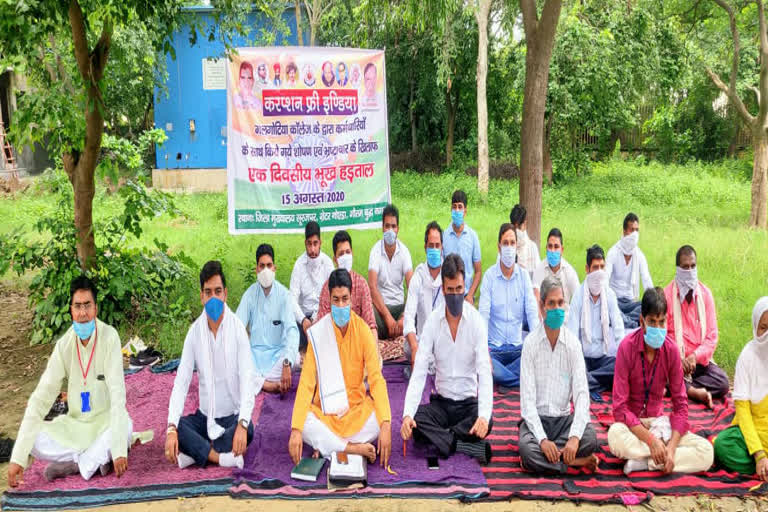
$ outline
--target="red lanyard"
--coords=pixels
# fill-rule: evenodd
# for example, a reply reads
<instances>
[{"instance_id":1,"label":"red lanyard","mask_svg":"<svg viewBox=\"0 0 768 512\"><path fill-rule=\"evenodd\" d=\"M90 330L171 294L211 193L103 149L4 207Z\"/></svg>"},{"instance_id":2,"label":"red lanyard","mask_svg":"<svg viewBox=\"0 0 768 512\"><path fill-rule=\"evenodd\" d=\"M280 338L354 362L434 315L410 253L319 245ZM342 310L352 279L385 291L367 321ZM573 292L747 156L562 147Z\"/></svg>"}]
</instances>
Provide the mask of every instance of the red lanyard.
<instances>
[{"instance_id":1,"label":"red lanyard","mask_svg":"<svg viewBox=\"0 0 768 512\"><path fill-rule=\"evenodd\" d=\"M81 371L85 385L89 371L95 352L97 340L97 327L94 330L94 345L90 356L88 362L86 369L84 371L83 368L82 361L80 351L80 339L76 340L77 348L78 359Z\"/></svg>"}]
</instances>

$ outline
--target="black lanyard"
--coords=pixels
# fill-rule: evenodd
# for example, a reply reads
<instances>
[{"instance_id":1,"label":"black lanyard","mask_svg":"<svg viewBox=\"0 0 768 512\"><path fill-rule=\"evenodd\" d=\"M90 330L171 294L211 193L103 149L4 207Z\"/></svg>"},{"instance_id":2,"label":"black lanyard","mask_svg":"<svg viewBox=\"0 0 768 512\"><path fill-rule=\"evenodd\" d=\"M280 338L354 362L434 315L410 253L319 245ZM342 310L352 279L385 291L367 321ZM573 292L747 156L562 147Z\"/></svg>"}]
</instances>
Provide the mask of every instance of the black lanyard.
<instances>
[{"instance_id":1,"label":"black lanyard","mask_svg":"<svg viewBox=\"0 0 768 512\"><path fill-rule=\"evenodd\" d=\"M646 381L645 360L645 356L644 352L641 356L643 375L644 393L644 397L643 412L647 414L647 406L649 398L650 390L654 380L657 367L658 367L658 362L657 360L659 355L657 352L653 365L653 370L651 374L650 382Z\"/></svg>"}]
</instances>

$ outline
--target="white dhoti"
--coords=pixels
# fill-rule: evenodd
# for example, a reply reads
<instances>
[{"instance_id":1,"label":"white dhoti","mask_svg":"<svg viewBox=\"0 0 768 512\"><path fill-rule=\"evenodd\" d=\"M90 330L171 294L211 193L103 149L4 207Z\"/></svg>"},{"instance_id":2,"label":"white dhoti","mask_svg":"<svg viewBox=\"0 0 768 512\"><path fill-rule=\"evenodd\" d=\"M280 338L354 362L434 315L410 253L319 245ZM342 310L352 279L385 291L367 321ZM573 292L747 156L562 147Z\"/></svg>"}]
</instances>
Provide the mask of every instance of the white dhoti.
<instances>
[{"instance_id":1,"label":"white dhoti","mask_svg":"<svg viewBox=\"0 0 768 512\"><path fill-rule=\"evenodd\" d=\"M303 440L312 447L320 452L322 456L328 458L332 452L344 452L348 443L370 443L374 441L378 438L380 431L379 425L374 411L370 416L360 431L351 437L345 438L340 437L329 429L327 425L320 421L314 413L309 412L306 419L302 433Z\"/></svg>"},{"instance_id":2,"label":"white dhoti","mask_svg":"<svg viewBox=\"0 0 768 512\"><path fill-rule=\"evenodd\" d=\"M30 454L36 459L49 462L73 462L77 464L81 475L85 480L89 480L100 467L112 460L111 451L112 431L111 426L97 437L90 447L81 452L75 449L63 446L44 431L39 432ZM124 437L129 448L132 440L132 421L127 419L127 431L123 433Z\"/></svg>"}]
</instances>

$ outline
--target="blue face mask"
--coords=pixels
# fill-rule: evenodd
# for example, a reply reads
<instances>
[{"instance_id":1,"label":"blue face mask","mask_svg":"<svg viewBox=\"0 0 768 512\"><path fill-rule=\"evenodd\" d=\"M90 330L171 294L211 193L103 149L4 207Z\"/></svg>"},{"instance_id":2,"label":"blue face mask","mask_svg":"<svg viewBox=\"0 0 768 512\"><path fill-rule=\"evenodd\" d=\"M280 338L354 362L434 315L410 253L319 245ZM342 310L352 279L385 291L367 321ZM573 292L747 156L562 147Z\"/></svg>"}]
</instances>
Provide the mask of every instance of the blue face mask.
<instances>
[{"instance_id":1,"label":"blue face mask","mask_svg":"<svg viewBox=\"0 0 768 512\"><path fill-rule=\"evenodd\" d=\"M397 233L393 230L387 230L383 232L383 239L385 244L389 246L394 245L396 241L397 235Z\"/></svg>"},{"instance_id":2,"label":"blue face mask","mask_svg":"<svg viewBox=\"0 0 768 512\"><path fill-rule=\"evenodd\" d=\"M213 322L217 322L221 317L223 313L224 309L224 302L216 297L211 297L205 305L205 311L208 316Z\"/></svg>"},{"instance_id":3,"label":"blue face mask","mask_svg":"<svg viewBox=\"0 0 768 512\"><path fill-rule=\"evenodd\" d=\"M457 227L461 227L463 225L464 219L464 211L462 210L452 210L451 215L453 225Z\"/></svg>"},{"instance_id":4,"label":"blue face mask","mask_svg":"<svg viewBox=\"0 0 768 512\"><path fill-rule=\"evenodd\" d=\"M555 330L561 328L564 322L565 316L565 310L561 308L557 308L555 309L551 309L546 311L545 323L548 328Z\"/></svg>"},{"instance_id":5,"label":"blue face mask","mask_svg":"<svg viewBox=\"0 0 768 512\"><path fill-rule=\"evenodd\" d=\"M439 268L442 264L442 253L440 249L434 248L426 248L427 263L430 268Z\"/></svg>"},{"instance_id":6,"label":"blue face mask","mask_svg":"<svg viewBox=\"0 0 768 512\"><path fill-rule=\"evenodd\" d=\"M556 267L560 264L561 258L561 251L551 251L547 250L547 260L550 267Z\"/></svg>"},{"instance_id":7,"label":"blue face mask","mask_svg":"<svg viewBox=\"0 0 768 512\"><path fill-rule=\"evenodd\" d=\"M331 310L332 318L337 327L342 328L346 326L349 322L351 313L351 308L349 305L344 307L338 307L334 305L331 305Z\"/></svg>"},{"instance_id":8,"label":"blue face mask","mask_svg":"<svg viewBox=\"0 0 768 512\"><path fill-rule=\"evenodd\" d=\"M667 328L661 328L646 326L646 331L644 337L645 343L649 346L654 349L658 349L662 347L664 343L667 333Z\"/></svg>"},{"instance_id":9,"label":"blue face mask","mask_svg":"<svg viewBox=\"0 0 768 512\"><path fill-rule=\"evenodd\" d=\"M86 340L90 338L95 329L95 319L88 322L81 323L73 321L73 328L75 332L79 339Z\"/></svg>"}]
</instances>

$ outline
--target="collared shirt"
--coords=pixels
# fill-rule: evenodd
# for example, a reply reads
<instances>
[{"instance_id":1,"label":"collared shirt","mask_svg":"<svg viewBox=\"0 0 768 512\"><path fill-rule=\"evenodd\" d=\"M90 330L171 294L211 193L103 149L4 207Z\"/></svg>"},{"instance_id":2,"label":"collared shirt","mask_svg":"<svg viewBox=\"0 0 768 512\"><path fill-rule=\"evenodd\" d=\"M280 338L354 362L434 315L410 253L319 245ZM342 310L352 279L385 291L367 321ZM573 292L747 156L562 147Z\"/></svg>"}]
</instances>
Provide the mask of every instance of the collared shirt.
<instances>
[{"instance_id":1,"label":"collared shirt","mask_svg":"<svg viewBox=\"0 0 768 512\"><path fill-rule=\"evenodd\" d=\"M407 299L404 312L403 335L406 336L411 333L415 333L419 337L423 331L425 323L432 311L446 307L442 289L442 279L439 270L436 279L432 278L427 263L421 263L416 268L410 282Z\"/></svg>"},{"instance_id":2,"label":"collared shirt","mask_svg":"<svg viewBox=\"0 0 768 512\"><path fill-rule=\"evenodd\" d=\"M96 319L95 333L84 348L71 326L55 344L45 370L28 402L12 453L11 461L25 468L36 438L42 430L61 445L79 451L84 451L109 427L114 432L125 432L129 416L125 406L126 400L120 337L114 328ZM61 390L65 380L69 401L68 414L57 416L52 422L45 422L44 418ZM114 435L109 446L114 459L126 456L127 448L124 437ZM81 392L89 392L90 412L81 412ZM82 373L86 368L92 355L91 366L84 381Z\"/></svg>"},{"instance_id":3,"label":"collared shirt","mask_svg":"<svg viewBox=\"0 0 768 512\"><path fill-rule=\"evenodd\" d=\"M631 283L632 275L632 259L627 263L625 256L617 242L607 253L605 270L609 277L609 286L613 289L616 294L617 298L632 300L639 300L640 296L639 291L639 282L634 290ZM643 289L646 290L653 288L653 282L650 275L646 258L638 246L634 253L638 259L639 281L642 281Z\"/></svg>"},{"instance_id":4,"label":"collared shirt","mask_svg":"<svg viewBox=\"0 0 768 512\"><path fill-rule=\"evenodd\" d=\"M694 292L692 301L683 300L680 304L681 308L682 331L686 357L695 353L696 362L701 365L708 365L717 346L719 334L714 300L711 290L699 281L698 285L704 305L706 320L706 333L702 334L697 304L698 298ZM674 312L673 280L664 290L667 303L667 330L672 340L676 340L675 332L678 327L675 323Z\"/></svg>"},{"instance_id":5,"label":"collared shirt","mask_svg":"<svg viewBox=\"0 0 768 512\"><path fill-rule=\"evenodd\" d=\"M539 325L524 341L521 358L520 388L521 392L521 415L540 444L547 437L539 417L562 417L571 415L571 401L573 402L574 416L569 435L581 439L590 417L589 409L590 403L585 365L578 339L566 328L560 328L554 350L551 345L543 325Z\"/></svg>"},{"instance_id":6,"label":"collared shirt","mask_svg":"<svg viewBox=\"0 0 768 512\"><path fill-rule=\"evenodd\" d=\"M563 286L563 290L566 307L567 312L571 299L576 292L580 285L579 279L575 270L565 259L561 257L560 265L558 271L554 273L546 258L539 263L534 271L532 283L534 289L540 289L543 281L548 277L553 276L558 278Z\"/></svg>"},{"instance_id":7,"label":"collared shirt","mask_svg":"<svg viewBox=\"0 0 768 512\"><path fill-rule=\"evenodd\" d=\"M624 338L619 346L616 359L613 389L613 411L615 421L625 424L630 428L640 424L640 418L653 418L663 415L663 396L668 385L672 400L673 410L670 420L672 429L684 436L688 431L688 401L683 379L682 365L679 352L673 339L667 336L662 347L657 350L653 363L649 363L644 353L644 337L642 329L637 329ZM648 384L648 401L644 411L646 384Z\"/></svg>"},{"instance_id":8,"label":"collared shirt","mask_svg":"<svg viewBox=\"0 0 768 512\"><path fill-rule=\"evenodd\" d=\"M458 327L455 342L451 334L444 308L433 311L430 315L421 336L413 370L406 394L403 416L414 416L421 400L431 354L434 358L436 370L435 379L435 389L440 396L454 400L461 400L472 397L478 397L478 416L490 421L493 403L492 373L484 322L481 316L473 306L465 302Z\"/></svg>"},{"instance_id":9,"label":"collared shirt","mask_svg":"<svg viewBox=\"0 0 768 512\"><path fill-rule=\"evenodd\" d=\"M214 409L216 419L238 413L238 419L250 421L255 399L253 388L254 364L246 329L234 312L225 304L223 318L214 339L213 334L207 324L207 317L205 311L192 323L185 339L181 357L174 383L169 405L168 423L177 425L184 409L187 393L194 371L197 370L199 389L199 410L207 415L209 410ZM204 364L208 357L205 353L213 356L211 368ZM210 397L209 384L212 378L214 397ZM211 399L215 399L214 407L211 409Z\"/></svg>"},{"instance_id":10,"label":"collared shirt","mask_svg":"<svg viewBox=\"0 0 768 512\"><path fill-rule=\"evenodd\" d=\"M243 296L237 309L236 313L250 334L250 345L255 365L256 372L260 375L266 375L278 361L288 360L291 364L295 366L299 345L299 336L298 329L294 320L293 305L293 298L288 290L278 281L274 281L269 294L265 296L263 287L257 282L250 286Z\"/></svg>"},{"instance_id":11,"label":"collared shirt","mask_svg":"<svg viewBox=\"0 0 768 512\"><path fill-rule=\"evenodd\" d=\"M349 438L360 431L373 411L380 426L383 421L391 421L391 412L386 383L383 377L377 344L366 324L360 317L353 313L350 318L346 332L343 336L334 323L333 328L338 349L342 372L348 399L349 409L343 416L332 416L323 414L319 395L316 391L317 383L317 365L312 342L309 343L296 394L291 421L291 428L303 430L306 419L310 411L336 435L343 438ZM363 372L367 372L367 379L370 396L366 391Z\"/></svg>"},{"instance_id":12,"label":"collared shirt","mask_svg":"<svg viewBox=\"0 0 768 512\"><path fill-rule=\"evenodd\" d=\"M522 330L523 320L527 319L529 330L534 330L539 323L539 319L535 298L528 273L518 265L514 265L514 272L508 280L503 274L500 263L496 263L485 272L481 286L481 292L479 310L487 329L489 346L498 348L506 344L515 346L519 346L522 342Z\"/></svg>"},{"instance_id":13,"label":"collared shirt","mask_svg":"<svg viewBox=\"0 0 768 512\"><path fill-rule=\"evenodd\" d=\"M536 267L541 260L538 247L533 240L528 239L522 248L518 243L517 263L528 271L528 275L532 277Z\"/></svg>"},{"instance_id":14,"label":"collared shirt","mask_svg":"<svg viewBox=\"0 0 768 512\"><path fill-rule=\"evenodd\" d=\"M317 314L321 289L334 268L332 261L325 253L321 252L317 258L312 259L304 252L297 260L292 270L290 282L290 290L297 305L295 309L295 320L300 324L307 315L314 320L318 318Z\"/></svg>"},{"instance_id":15,"label":"collared shirt","mask_svg":"<svg viewBox=\"0 0 768 512\"><path fill-rule=\"evenodd\" d=\"M595 302L590 293L589 297L591 344L582 339L583 295L589 293L586 281L579 287L571 300L567 328L581 340L584 358L596 358L604 356L610 356L615 357L619 343L624 338L624 324L615 293L607 286ZM609 317L609 329L608 352L605 351L601 318L602 302L604 293L607 297L607 309Z\"/></svg>"},{"instance_id":16,"label":"collared shirt","mask_svg":"<svg viewBox=\"0 0 768 512\"><path fill-rule=\"evenodd\" d=\"M413 270L411 256L407 247L398 238L395 245L395 251L391 259L387 255L383 239L376 242L370 252L368 270L377 272L377 285L385 304L389 306L404 305L404 292L403 287L406 274Z\"/></svg>"},{"instance_id":17,"label":"collared shirt","mask_svg":"<svg viewBox=\"0 0 768 512\"><path fill-rule=\"evenodd\" d=\"M443 249L446 256L453 253L457 254L462 258L465 268L465 291L469 291L472 285L474 276L474 263L481 261L481 249L478 236L475 231L465 223L461 234L457 235L453 228L452 222L448 229L444 232L443 239Z\"/></svg>"},{"instance_id":18,"label":"collared shirt","mask_svg":"<svg viewBox=\"0 0 768 512\"><path fill-rule=\"evenodd\" d=\"M367 281L358 273L353 270L349 272L351 276L352 288L350 292L351 306L351 310L361 317L369 327L374 334L378 334L374 315L370 290ZM319 306L316 319L320 319L331 311L330 293L328 289L328 280L322 286Z\"/></svg>"}]
</instances>

